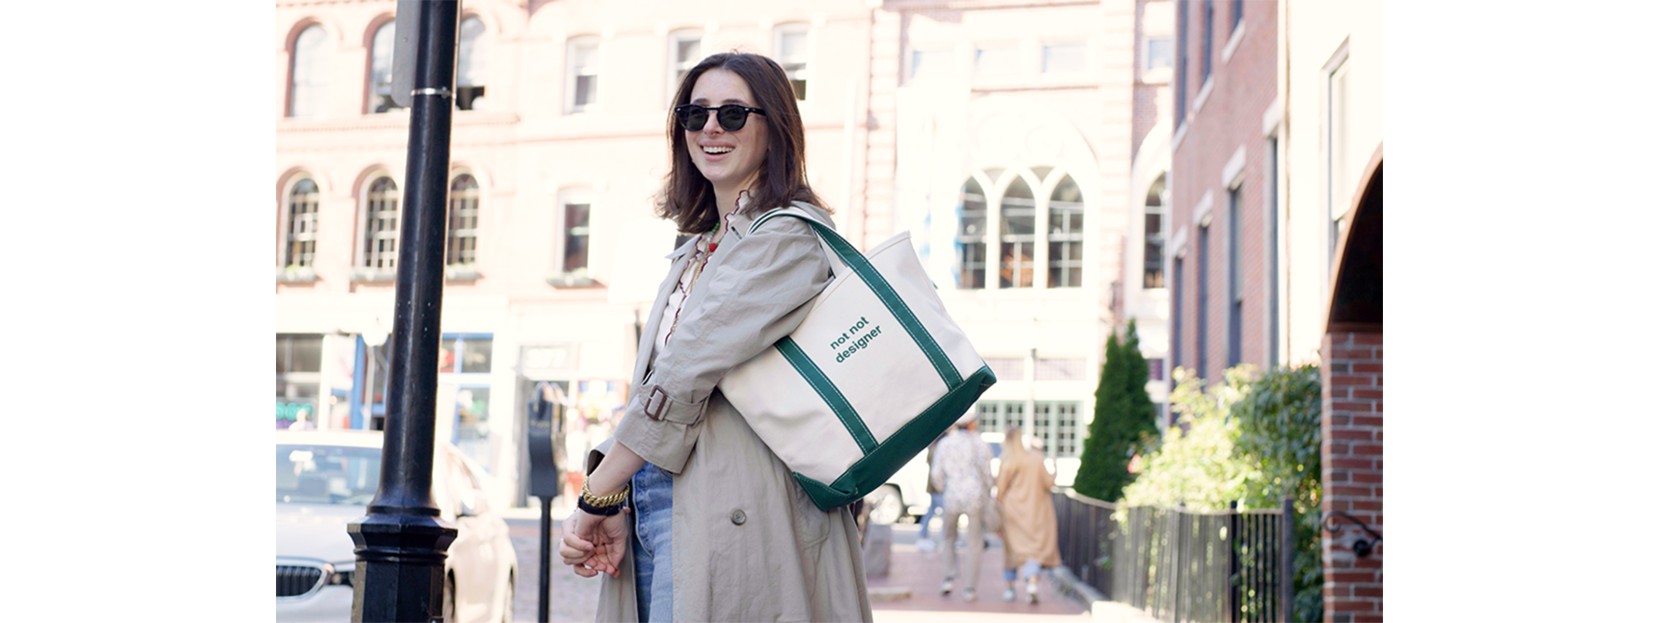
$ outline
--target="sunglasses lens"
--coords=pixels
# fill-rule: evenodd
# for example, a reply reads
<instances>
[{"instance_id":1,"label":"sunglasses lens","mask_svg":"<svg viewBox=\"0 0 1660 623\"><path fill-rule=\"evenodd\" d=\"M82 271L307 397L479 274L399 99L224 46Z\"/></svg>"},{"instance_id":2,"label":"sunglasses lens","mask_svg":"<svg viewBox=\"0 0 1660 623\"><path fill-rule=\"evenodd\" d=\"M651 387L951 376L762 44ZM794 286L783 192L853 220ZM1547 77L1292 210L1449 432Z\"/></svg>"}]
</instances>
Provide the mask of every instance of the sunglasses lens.
<instances>
[{"instance_id":1,"label":"sunglasses lens","mask_svg":"<svg viewBox=\"0 0 1660 623\"><path fill-rule=\"evenodd\" d=\"M707 110L701 107L693 106L683 106L677 110L680 123L685 130L694 132L702 129L707 120Z\"/></svg>"},{"instance_id":2,"label":"sunglasses lens","mask_svg":"<svg viewBox=\"0 0 1660 623\"><path fill-rule=\"evenodd\" d=\"M748 118L748 113L743 107L731 104L719 107L717 114L717 118L722 128L728 131L736 131L743 128Z\"/></svg>"}]
</instances>

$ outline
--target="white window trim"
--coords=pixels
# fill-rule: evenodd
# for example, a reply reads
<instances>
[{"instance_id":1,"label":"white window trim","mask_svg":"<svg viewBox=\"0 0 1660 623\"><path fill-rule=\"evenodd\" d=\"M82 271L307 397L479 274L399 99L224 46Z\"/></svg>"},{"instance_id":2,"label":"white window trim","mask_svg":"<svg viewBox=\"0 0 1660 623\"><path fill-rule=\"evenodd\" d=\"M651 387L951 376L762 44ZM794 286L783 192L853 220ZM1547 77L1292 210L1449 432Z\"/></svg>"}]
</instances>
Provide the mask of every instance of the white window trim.
<instances>
[{"instance_id":1,"label":"white window trim","mask_svg":"<svg viewBox=\"0 0 1660 623\"><path fill-rule=\"evenodd\" d=\"M1235 151L1227 163L1222 169L1221 184L1230 190L1239 185L1243 182L1243 170L1246 164L1246 147L1242 143Z\"/></svg>"},{"instance_id":2,"label":"white window trim","mask_svg":"<svg viewBox=\"0 0 1660 623\"><path fill-rule=\"evenodd\" d=\"M666 74L665 78L666 86L664 99L670 106L680 84L676 77L679 70L679 60L676 56L679 42L695 40L699 43L699 58L691 59L691 65L687 67L688 70L702 60L707 41L705 32L698 28L688 28L678 29L668 32L665 39L666 45Z\"/></svg>"},{"instance_id":3,"label":"white window trim","mask_svg":"<svg viewBox=\"0 0 1660 623\"><path fill-rule=\"evenodd\" d=\"M781 66L788 62L796 61L782 58L782 37L788 33L799 32L803 35L805 48L799 61L803 64L802 75L808 86L807 97L797 100L800 106L815 99L813 85L818 84L814 74L817 64L812 53L815 47L814 30L808 21L792 21L775 25L771 29L772 56Z\"/></svg>"},{"instance_id":4,"label":"white window trim","mask_svg":"<svg viewBox=\"0 0 1660 623\"><path fill-rule=\"evenodd\" d=\"M578 75L575 51L580 43L592 42L592 63L596 66L592 74L598 79L602 74L597 65L603 60L601 56L602 40L598 35L578 35L567 38L565 46L565 71L563 107L565 115L597 112L601 105L597 83L592 102L578 109L576 103L576 91Z\"/></svg>"},{"instance_id":5,"label":"white window trim","mask_svg":"<svg viewBox=\"0 0 1660 623\"><path fill-rule=\"evenodd\" d=\"M1213 204L1213 191L1207 190L1200 200L1196 203L1192 211L1192 215L1191 222L1198 226L1205 226L1210 223Z\"/></svg>"},{"instance_id":6,"label":"white window trim","mask_svg":"<svg viewBox=\"0 0 1660 623\"><path fill-rule=\"evenodd\" d=\"M1172 238L1166 253L1167 266L1173 267L1173 260L1181 258L1185 258L1187 254L1188 233L1189 227L1184 225L1178 228ZM1173 287L1174 281L1171 279L1167 279L1167 287Z\"/></svg>"},{"instance_id":7,"label":"white window trim","mask_svg":"<svg viewBox=\"0 0 1660 623\"><path fill-rule=\"evenodd\" d=\"M590 282L593 271L594 253L594 217L597 212L595 200L597 194L595 190L587 187L574 187L560 191L557 196L554 219L554 242L551 246L554 252L551 262L549 281L561 285L584 285ZM565 267L566 241L569 225L566 221L566 206L572 204L585 204L589 206L588 247L589 254L586 267L574 272Z\"/></svg>"},{"instance_id":8,"label":"white window trim","mask_svg":"<svg viewBox=\"0 0 1660 623\"><path fill-rule=\"evenodd\" d=\"M1237 27L1232 32L1229 39L1222 50L1221 59L1221 64L1227 64L1231 57L1239 46L1246 30L1246 22L1242 19Z\"/></svg>"},{"instance_id":9,"label":"white window trim","mask_svg":"<svg viewBox=\"0 0 1660 623\"><path fill-rule=\"evenodd\" d=\"M1084 39L1057 39L1053 40L1041 41L1038 46L1038 72L1044 76L1067 78L1076 77L1089 72L1091 52L1089 42ZM1049 71L1044 67L1045 55L1050 47L1075 46L1082 48L1083 58L1083 67L1078 70L1063 70Z\"/></svg>"},{"instance_id":10,"label":"white window trim","mask_svg":"<svg viewBox=\"0 0 1660 623\"><path fill-rule=\"evenodd\" d=\"M1174 77L1175 57L1175 36L1170 34L1160 34L1158 35L1144 35L1140 47L1140 64L1141 82L1146 83L1158 83L1163 84L1171 82ZM1170 66L1155 68L1149 67L1151 41L1156 38L1166 38L1170 40L1172 56L1172 61Z\"/></svg>"},{"instance_id":11,"label":"white window trim","mask_svg":"<svg viewBox=\"0 0 1660 623\"><path fill-rule=\"evenodd\" d=\"M368 261L371 250L367 238L371 220L370 207L370 194L376 181L383 178L391 179L398 200L399 220L397 234L400 256L402 245L401 234L404 202L406 201L406 188L400 179L389 171L377 170L365 175L363 184L356 196L357 228L353 245L356 251L353 255L352 272L354 281L387 282L395 280L396 273L370 267L363 265Z\"/></svg>"},{"instance_id":12,"label":"white window trim","mask_svg":"<svg viewBox=\"0 0 1660 623\"><path fill-rule=\"evenodd\" d=\"M1193 101L1192 114L1196 115L1201 112L1209 96L1213 89L1216 73L1213 68L1211 76L1205 80Z\"/></svg>"}]
</instances>

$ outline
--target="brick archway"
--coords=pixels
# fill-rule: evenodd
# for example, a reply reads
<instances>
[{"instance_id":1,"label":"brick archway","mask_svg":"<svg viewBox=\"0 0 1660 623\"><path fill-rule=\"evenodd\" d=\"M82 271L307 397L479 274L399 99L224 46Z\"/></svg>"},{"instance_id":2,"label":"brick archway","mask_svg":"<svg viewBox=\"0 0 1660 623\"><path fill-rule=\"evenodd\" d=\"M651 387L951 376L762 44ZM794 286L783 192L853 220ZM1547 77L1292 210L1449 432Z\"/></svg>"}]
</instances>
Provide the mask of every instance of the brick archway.
<instances>
[{"instance_id":1,"label":"brick archway","mask_svg":"<svg viewBox=\"0 0 1660 623\"><path fill-rule=\"evenodd\" d=\"M1322 532L1324 618L1329 622L1360 623L1383 620L1383 555L1381 543L1357 546L1357 541L1370 542L1383 531L1383 371L1382 262L1383 238L1382 163L1380 147L1366 173L1364 189L1355 203L1351 224L1339 250L1326 331L1322 346L1322 480L1324 487L1321 509L1325 527Z\"/></svg>"}]
</instances>

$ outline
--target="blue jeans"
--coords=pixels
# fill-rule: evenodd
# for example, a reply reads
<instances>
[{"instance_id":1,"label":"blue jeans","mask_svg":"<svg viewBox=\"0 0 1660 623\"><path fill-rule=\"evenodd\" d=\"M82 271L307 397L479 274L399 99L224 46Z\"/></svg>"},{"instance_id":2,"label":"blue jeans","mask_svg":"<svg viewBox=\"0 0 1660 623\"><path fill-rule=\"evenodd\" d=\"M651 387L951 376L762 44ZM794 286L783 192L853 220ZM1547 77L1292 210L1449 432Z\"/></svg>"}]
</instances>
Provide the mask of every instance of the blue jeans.
<instances>
[{"instance_id":1,"label":"blue jeans","mask_svg":"<svg viewBox=\"0 0 1660 623\"><path fill-rule=\"evenodd\" d=\"M921 528L919 538L924 539L928 538L930 524L932 519L940 515L943 511L943 505L944 497L943 493L930 493L930 506L920 520Z\"/></svg>"},{"instance_id":2,"label":"blue jeans","mask_svg":"<svg viewBox=\"0 0 1660 623\"><path fill-rule=\"evenodd\" d=\"M647 462L631 479L634 524L632 534L637 602L640 621L672 621L673 600L671 546L672 475Z\"/></svg>"},{"instance_id":3,"label":"blue jeans","mask_svg":"<svg viewBox=\"0 0 1660 623\"><path fill-rule=\"evenodd\" d=\"M1027 561L1018 568L1007 568L1003 570L1003 577L1006 582L1013 583L1017 578L1017 570L1019 579L1038 575L1042 571L1039 563L1032 561Z\"/></svg>"}]
</instances>

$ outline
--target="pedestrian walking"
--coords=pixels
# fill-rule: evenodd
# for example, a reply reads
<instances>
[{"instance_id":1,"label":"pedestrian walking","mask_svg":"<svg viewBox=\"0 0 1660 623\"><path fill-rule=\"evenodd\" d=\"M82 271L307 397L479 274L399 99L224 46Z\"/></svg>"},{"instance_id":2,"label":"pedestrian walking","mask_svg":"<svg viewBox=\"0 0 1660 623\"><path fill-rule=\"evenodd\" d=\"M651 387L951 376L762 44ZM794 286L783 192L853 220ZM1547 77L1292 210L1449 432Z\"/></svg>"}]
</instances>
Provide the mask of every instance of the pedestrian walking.
<instances>
[{"instance_id":1,"label":"pedestrian walking","mask_svg":"<svg viewBox=\"0 0 1660 623\"><path fill-rule=\"evenodd\" d=\"M770 219L753 232L747 230L761 213L801 201L818 220L830 224L829 212L807 182L803 125L789 78L778 62L757 54L723 53L708 57L689 70L678 88L667 124L672 159L657 212L694 236L668 256L673 262L643 331L626 411L613 437L590 454L585 484L560 547L562 560L583 577L603 573L598 621L871 621L856 521L847 507L820 511L781 461L715 387L727 371L764 351L801 324L811 302L829 282L831 264L813 230L799 218Z\"/></svg>"},{"instance_id":2,"label":"pedestrian walking","mask_svg":"<svg viewBox=\"0 0 1660 623\"><path fill-rule=\"evenodd\" d=\"M930 444L926 453L926 462L931 476L927 480L926 491L930 499L928 508L919 521L921 527L917 543L918 549L925 552L932 551L937 548L937 544L929 538L931 524L933 519L942 515L944 508L944 498L943 491L936 485L931 475L939 442L951 431L946 430Z\"/></svg>"},{"instance_id":3,"label":"pedestrian walking","mask_svg":"<svg viewBox=\"0 0 1660 623\"><path fill-rule=\"evenodd\" d=\"M1037 581L1039 573L1060 564L1058 548L1058 526L1051 493L1055 479L1045 464L1041 452L1026 448L1019 426L1006 430L996 483L996 495L1003 524L1005 601L1014 601L1016 579L1025 579L1028 604L1037 604Z\"/></svg>"},{"instance_id":4,"label":"pedestrian walking","mask_svg":"<svg viewBox=\"0 0 1660 623\"><path fill-rule=\"evenodd\" d=\"M944 493L944 525L941 545L945 550L945 567L941 590L942 595L950 595L957 578L962 577L964 599L971 602L976 599L976 583L985 536L984 513L992 502L990 489L993 483L990 471L991 449L978 435L975 416L971 411L958 420L954 428L939 444L930 478ZM966 516L967 531L965 546L968 551L968 564L966 570L960 568L956 546L959 520Z\"/></svg>"}]
</instances>

